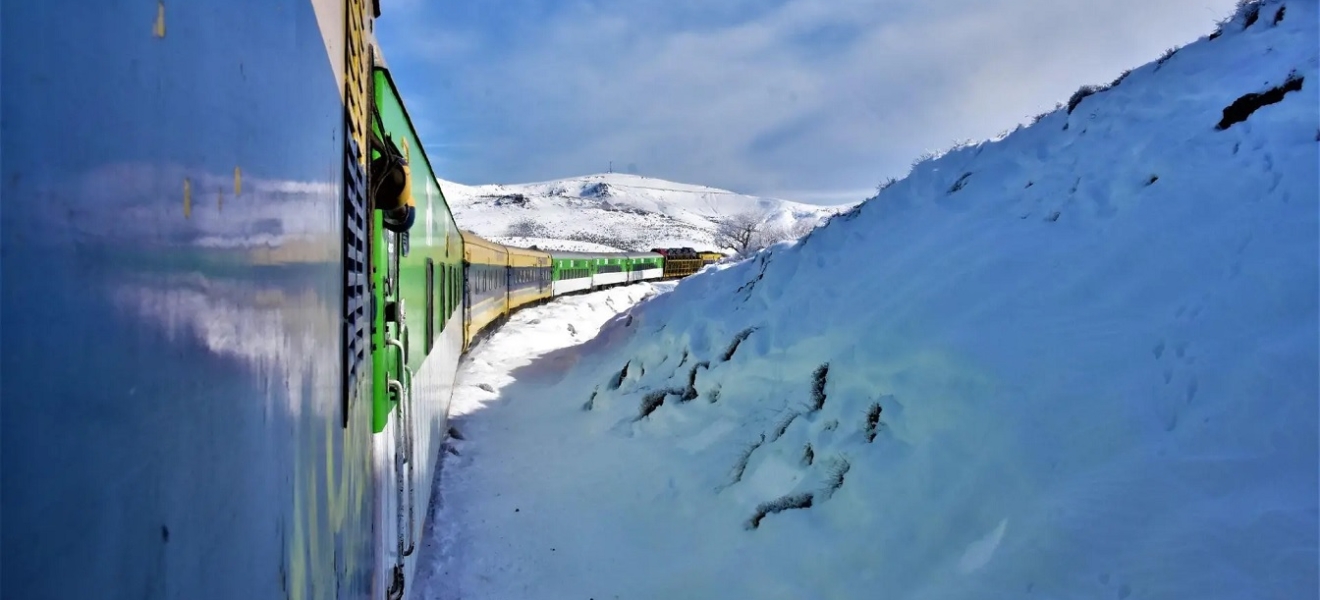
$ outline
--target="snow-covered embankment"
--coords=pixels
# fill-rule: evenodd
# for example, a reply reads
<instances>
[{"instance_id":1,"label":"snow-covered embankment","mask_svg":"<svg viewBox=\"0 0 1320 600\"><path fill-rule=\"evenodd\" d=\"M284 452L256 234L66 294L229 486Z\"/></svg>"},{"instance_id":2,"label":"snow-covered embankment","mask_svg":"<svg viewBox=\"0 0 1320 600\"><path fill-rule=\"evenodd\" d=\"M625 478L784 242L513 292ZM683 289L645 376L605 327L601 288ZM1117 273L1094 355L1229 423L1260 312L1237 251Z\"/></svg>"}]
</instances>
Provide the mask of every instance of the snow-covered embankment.
<instances>
[{"instance_id":1,"label":"snow-covered embankment","mask_svg":"<svg viewBox=\"0 0 1320 600\"><path fill-rule=\"evenodd\" d=\"M1304 598L1317 593L1317 537L1320 242L1316 1L1274 0L1243 10L1213 39L1203 39L997 142L959 149L916 167L911 175L795 246L780 246L746 263L696 276L607 324L598 338L515 369L500 402L462 418L468 437L445 482L437 597L492 598ZM1235 102L1247 118L1218 128Z\"/></svg>"}]
</instances>

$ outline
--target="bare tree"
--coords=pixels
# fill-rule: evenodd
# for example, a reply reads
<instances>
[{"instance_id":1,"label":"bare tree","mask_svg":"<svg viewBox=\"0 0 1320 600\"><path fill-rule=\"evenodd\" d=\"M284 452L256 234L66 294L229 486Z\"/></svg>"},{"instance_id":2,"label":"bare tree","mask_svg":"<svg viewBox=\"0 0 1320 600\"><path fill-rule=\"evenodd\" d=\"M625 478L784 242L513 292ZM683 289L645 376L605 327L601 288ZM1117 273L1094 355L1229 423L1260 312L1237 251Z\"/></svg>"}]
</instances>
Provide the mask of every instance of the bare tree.
<instances>
[{"instance_id":1,"label":"bare tree","mask_svg":"<svg viewBox=\"0 0 1320 600\"><path fill-rule=\"evenodd\" d=\"M719 247L732 249L738 257L745 257L780 242L800 239L810 233L820 224L820 220L814 217L796 218L787 224L772 221L773 211L765 208L750 210L724 217L714 217L716 223L715 242Z\"/></svg>"},{"instance_id":2,"label":"bare tree","mask_svg":"<svg viewBox=\"0 0 1320 600\"><path fill-rule=\"evenodd\" d=\"M795 238L792 232L794 226L775 223L767 222L757 234L753 244L754 251L758 251L783 241L787 241Z\"/></svg>"},{"instance_id":3,"label":"bare tree","mask_svg":"<svg viewBox=\"0 0 1320 600\"><path fill-rule=\"evenodd\" d=\"M759 242L758 235L765 223L767 215L760 211L752 210L717 219L714 240L719 247L733 249L737 255L742 256L753 253L761 248L754 247Z\"/></svg>"},{"instance_id":4,"label":"bare tree","mask_svg":"<svg viewBox=\"0 0 1320 600\"><path fill-rule=\"evenodd\" d=\"M812 218L795 219L787 224L776 223L771 220L773 212L765 209L747 211L716 219L715 243L720 247L733 249L738 257L747 256L780 242L802 238L818 226L818 219Z\"/></svg>"}]
</instances>

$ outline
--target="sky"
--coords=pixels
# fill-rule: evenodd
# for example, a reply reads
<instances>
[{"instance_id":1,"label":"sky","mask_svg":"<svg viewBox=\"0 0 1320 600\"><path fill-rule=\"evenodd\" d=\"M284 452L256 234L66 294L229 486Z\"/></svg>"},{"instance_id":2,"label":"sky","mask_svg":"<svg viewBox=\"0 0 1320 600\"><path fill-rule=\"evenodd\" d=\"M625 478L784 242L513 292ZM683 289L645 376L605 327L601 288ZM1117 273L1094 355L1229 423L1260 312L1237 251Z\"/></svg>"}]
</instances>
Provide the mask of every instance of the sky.
<instances>
[{"instance_id":1,"label":"sky","mask_svg":"<svg viewBox=\"0 0 1320 600\"><path fill-rule=\"evenodd\" d=\"M536 182L614 170L818 204L852 203L872 195L881 180L903 176L917 157L963 141L988 139L1056 106L1081 85L1102 83L1214 30L1215 21L1229 16L1236 0L726 0L382 0L375 33L439 177L466 184Z\"/></svg>"}]
</instances>

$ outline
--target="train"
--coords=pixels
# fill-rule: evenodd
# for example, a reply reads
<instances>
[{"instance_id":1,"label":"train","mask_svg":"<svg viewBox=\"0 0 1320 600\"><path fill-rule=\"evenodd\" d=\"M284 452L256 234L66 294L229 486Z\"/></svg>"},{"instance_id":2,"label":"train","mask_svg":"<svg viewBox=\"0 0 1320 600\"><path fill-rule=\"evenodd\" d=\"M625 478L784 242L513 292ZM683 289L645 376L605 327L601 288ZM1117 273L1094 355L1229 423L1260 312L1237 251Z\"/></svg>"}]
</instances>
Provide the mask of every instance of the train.
<instances>
[{"instance_id":1,"label":"train","mask_svg":"<svg viewBox=\"0 0 1320 600\"><path fill-rule=\"evenodd\" d=\"M615 253L557 252L499 244L459 228L373 32L381 3L367 0L195 0L186 3L49 0L5 5L0 315L4 533L0 551L0 597L33 599L94 598L213 599L405 598L414 593L422 527L429 512L459 359L514 311L561 296L641 281L684 278L723 256L682 247Z\"/></svg>"},{"instance_id":2,"label":"train","mask_svg":"<svg viewBox=\"0 0 1320 600\"><path fill-rule=\"evenodd\" d=\"M655 248L648 252L586 252L546 251L498 244L462 229L460 233L464 249L463 267L464 295L464 350L470 348L474 341L494 325L504 322L512 311L568 294L599 290L640 281L679 279L695 273L709 262L674 255L684 249Z\"/></svg>"}]
</instances>

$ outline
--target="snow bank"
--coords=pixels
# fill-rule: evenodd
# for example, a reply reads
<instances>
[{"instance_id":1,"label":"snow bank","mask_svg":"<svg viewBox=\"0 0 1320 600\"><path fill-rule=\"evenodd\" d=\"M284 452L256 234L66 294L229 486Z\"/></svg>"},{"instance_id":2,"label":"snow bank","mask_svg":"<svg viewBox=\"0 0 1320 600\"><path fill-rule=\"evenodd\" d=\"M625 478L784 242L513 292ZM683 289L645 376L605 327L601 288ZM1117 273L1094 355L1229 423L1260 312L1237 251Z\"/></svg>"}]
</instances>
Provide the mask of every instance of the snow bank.
<instances>
[{"instance_id":1,"label":"snow bank","mask_svg":"<svg viewBox=\"0 0 1320 600\"><path fill-rule=\"evenodd\" d=\"M1320 243L1316 1L1292 0L1244 8L1214 39L1204 39L997 142L962 148L917 166L909 176L794 246L782 245L733 267L703 272L609 322L591 342L550 354L511 373L499 396L510 404L469 414L473 432L446 493L452 532L439 567L462 598L1311 598L1317 593L1318 432ZM1305 83L1222 131L1215 128L1234 101L1284 85L1292 73Z\"/></svg>"}]
</instances>

